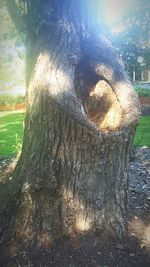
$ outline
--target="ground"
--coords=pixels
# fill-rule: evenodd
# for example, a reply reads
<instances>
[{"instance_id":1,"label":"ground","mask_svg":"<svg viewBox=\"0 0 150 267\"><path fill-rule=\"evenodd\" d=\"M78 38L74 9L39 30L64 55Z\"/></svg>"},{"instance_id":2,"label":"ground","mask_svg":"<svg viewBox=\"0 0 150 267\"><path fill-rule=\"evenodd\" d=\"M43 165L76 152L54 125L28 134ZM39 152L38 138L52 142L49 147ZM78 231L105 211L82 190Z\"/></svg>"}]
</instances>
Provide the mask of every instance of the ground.
<instances>
[{"instance_id":1,"label":"ground","mask_svg":"<svg viewBox=\"0 0 150 267\"><path fill-rule=\"evenodd\" d=\"M142 112L142 115L149 115L150 113L150 97L143 97L145 96L142 97L141 95L140 100Z\"/></svg>"},{"instance_id":2,"label":"ground","mask_svg":"<svg viewBox=\"0 0 150 267\"><path fill-rule=\"evenodd\" d=\"M128 196L129 200L128 211L128 238L121 242L117 240L113 240L110 238L104 239L103 234L92 233L88 233L69 238L64 237L63 241L57 240L47 250L35 252L36 251L29 251L28 253L24 251L19 254L16 254L16 250L12 251L11 257L7 257L7 251L0 250L0 266L5 267L29 267L33 266L38 267L45 267L49 266L58 267L131 267L150 267L150 148L146 147L141 148L135 148L132 153L129 165L129 189ZM0 158L1 174L1 185L7 181L11 174L15 163L10 165L9 164L14 160L10 157Z\"/></svg>"}]
</instances>

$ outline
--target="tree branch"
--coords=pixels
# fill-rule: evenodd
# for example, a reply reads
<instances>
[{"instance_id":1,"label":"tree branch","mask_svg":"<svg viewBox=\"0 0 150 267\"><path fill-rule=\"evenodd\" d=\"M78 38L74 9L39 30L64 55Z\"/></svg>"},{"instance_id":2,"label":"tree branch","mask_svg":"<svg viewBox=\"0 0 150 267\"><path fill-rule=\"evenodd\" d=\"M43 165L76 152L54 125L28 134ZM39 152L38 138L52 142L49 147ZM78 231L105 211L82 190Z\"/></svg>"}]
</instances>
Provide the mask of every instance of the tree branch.
<instances>
[{"instance_id":1,"label":"tree branch","mask_svg":"<svg viewBox=\"0 0 150 267\"><path fill-rule=\"evenodd\" d=\"M24 16L22 15L15 0L6 0L6 4L8 12L11 18L15 25L17 30L20 34L20 32L25 32L26 30L26 24Z\"/></svg>"}]
</instances>

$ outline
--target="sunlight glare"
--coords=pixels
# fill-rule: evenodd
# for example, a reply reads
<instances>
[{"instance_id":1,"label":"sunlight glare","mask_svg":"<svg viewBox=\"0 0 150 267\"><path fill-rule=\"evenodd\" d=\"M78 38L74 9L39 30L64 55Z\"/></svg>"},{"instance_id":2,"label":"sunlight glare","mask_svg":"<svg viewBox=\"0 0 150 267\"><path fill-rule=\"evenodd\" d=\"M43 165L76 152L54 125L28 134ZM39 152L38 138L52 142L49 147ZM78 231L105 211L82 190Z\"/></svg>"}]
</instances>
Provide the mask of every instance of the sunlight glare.
<instances>
[{"instance_id":1,"label":"sunlight glare","mask_svg":"<svg viewBox=\"0 0 150 267\"><path fill-rule=\"evenodd\" d=\"M129 231L130 235L134 236L139 240L141 247L146 247L146 249L150 250L150 224L146 225L143 221L136 216L131 220L131 221L129 225Z\"/></svg>"},{"instance_id":2,"label":"sunlight glare","mask_svg":"<svg viewBox=\"0 0 150 267\"><path fill-rule=\"evenodd\" d=\"M85 217L83 216L79 216L79 218L77 218L76 223L76 229L81 232L87 231L90 230L91 220L89 217L85 219Z\"/></svg>"},{"instance_id":3,"label":"sunlight glare","mask_svg":"<svg viewBox=\"0 0 150 267\"><path fill-rule=\"evenodd\" d=\"M116 21L123 15L124 11L126 8L128 4L128 0L114 0L108 1L110 0L104 0L103 3L105 16L105 20L107 24L111 24L115 21Z\"/></svg>"}]
</instances>

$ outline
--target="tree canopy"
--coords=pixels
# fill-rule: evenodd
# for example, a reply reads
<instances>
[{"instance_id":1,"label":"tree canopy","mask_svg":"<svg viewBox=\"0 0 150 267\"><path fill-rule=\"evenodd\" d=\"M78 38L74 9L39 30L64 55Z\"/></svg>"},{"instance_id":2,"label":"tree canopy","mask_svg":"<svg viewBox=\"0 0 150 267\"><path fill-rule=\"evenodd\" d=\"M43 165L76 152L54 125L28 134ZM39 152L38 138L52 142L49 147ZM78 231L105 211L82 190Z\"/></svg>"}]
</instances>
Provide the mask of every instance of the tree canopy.
<instances>
[{"instance_id":1,"label":"tree canopy","mask_svg":"<svg viewBox=\"0 0 150 267\"><path fill-rule=\"evenodd\" d=\"M139 55L144 57L145 64L149 67L150 49L150 31L149 27L150 23L150 2L147 0L142 1L136 0L132 0L134 1L129 1L127 6L126 11L122 17L113 25L114 31L113 37L114 43L118 48L125 64L125 67L131 78L132 76L132 71L136 69L137 78L140 78L139 73L140 68L140 64L138 60Z\"/></svg>"},{"instance_id":2,"label":"tree canopy","mask_svg":"<svg viewBox=\"0 0 150 267\"><path fill-rule=\"evenodd\" d=\"M4 95L6 90L10 90L16 86L23 86L25 82L24 75L24 67L25 53L25 49L23 43L23 35L21 32L19 35L9 15L5 5L1 2L0 15L0 25L1 23L0 32L0 53L1 51L0 60L0 87Z\"/></svg>"}]
</instances>

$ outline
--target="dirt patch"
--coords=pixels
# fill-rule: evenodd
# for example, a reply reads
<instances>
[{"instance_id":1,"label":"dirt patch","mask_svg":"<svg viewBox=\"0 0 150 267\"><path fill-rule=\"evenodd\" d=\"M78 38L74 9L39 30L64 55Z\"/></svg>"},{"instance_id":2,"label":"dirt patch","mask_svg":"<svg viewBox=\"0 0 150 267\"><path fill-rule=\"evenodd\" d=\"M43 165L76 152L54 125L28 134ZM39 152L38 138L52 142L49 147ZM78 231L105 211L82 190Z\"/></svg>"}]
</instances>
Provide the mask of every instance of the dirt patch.
<instances>
[{"instance_id":1,"label":"dirt patch","mask_svg":"<svg viewBox=\"0 0 150 267\"><path fill-rule=\"evenodd\" d=\"M25 110L25 106L26 108L25 103L19 103L21 104L8 105L4 106L0 106L0 111L8 111L21 110Z\"/></svg>"},{"instance_id":2,"label":"dirt patch","mask_svg":"<svg viewBox=\"0 0 150 267\"><path fill-rule=\"evenodd\" d=\"M145 105L149 105L150 107L150 97L141 97L143 96L139 97L141 105L141 106Z\"/></svg>"},{"instance_id":3,"label":"dirt patch","mask_svg":"<svg viewBox=\"0 0 150 267\"><path fill-rule=\"evenodd\" d=\"M141 106L142 114L144 116L150 115L150 97L139 97L140 102Z\"/></svg>"},{"instance_id":4,"label":"dirt patch","mask_svg":"<svg viewBox=\"0 0 150 267\"><path fill-rule=\"evenodd\" d=\"M129 267L150 267L150 148L144 147L139 149L137 148L133 150L129 167L128 215L128 237L121 242L110 238L104 238L102 234L93 233L89 233L82 235L77 235L70 238L65 237L61 240L57 240L48 248L42 251L27 251L29 252L22 251L20 254L12 253L12 256L8 258L6 255L6 251L1 250L0 257L1 262L0 263L2 267L29 267L33 266L38 267L46 267L50 266L57 267ZM1 159L2 173L12 159Z\"/></svg>"}]
</instances>

